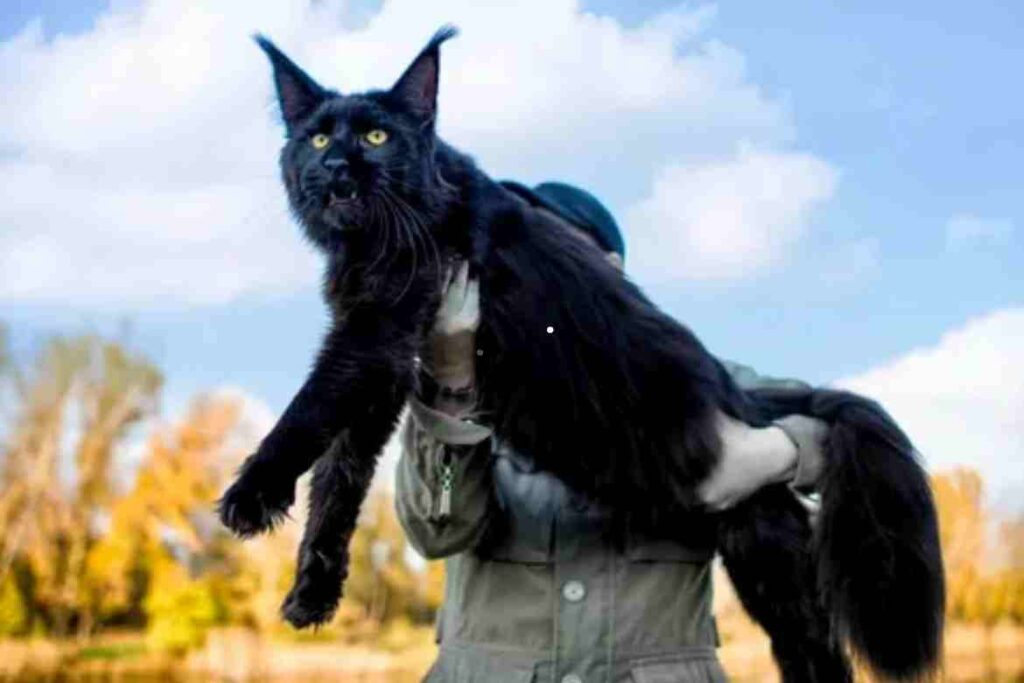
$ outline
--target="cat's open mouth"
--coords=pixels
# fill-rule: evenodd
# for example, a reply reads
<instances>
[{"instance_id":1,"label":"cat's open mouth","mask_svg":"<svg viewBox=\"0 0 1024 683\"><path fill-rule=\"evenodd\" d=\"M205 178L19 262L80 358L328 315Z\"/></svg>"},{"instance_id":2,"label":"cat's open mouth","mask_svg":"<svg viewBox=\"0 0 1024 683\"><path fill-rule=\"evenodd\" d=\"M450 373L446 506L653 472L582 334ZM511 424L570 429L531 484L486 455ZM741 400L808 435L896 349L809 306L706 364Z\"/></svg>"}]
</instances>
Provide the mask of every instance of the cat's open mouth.
<instances>
[{"instance_id":1,"label":"cat's open mouth","mask_svg":"<svg viewBox=\"0 0 1024 683\"><path fill-rule=\"evenodd\" d=\"M331 190L327 196L322 215L328 224L338 229L346 230L354 227L353 223L360 214L359 192L353 188L352 190L341 191Z\"/></svg>"},{"instance_id":2,"label":"cat's open mouth","mask_svg":"<svg viewBox=\"0 0 1024 683\"><path fill-rule=\"evenodd\" d=\"M347 193L339 193L332 191L329 193L328 202L328 206L332 208L346 206L350 204L358 198L358 190L353 189Z\"/></svg>"}]
</instances>

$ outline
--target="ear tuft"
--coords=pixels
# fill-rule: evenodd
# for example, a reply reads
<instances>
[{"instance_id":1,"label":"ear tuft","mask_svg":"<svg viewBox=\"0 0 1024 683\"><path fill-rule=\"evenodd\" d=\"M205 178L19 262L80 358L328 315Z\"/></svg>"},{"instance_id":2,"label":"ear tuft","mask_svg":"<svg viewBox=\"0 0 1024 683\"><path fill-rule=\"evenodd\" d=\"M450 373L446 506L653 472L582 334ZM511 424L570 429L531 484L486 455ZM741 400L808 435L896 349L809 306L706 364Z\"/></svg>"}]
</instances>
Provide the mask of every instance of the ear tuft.
<instances>
[{"instance_id":1,"label":"ear tuft","mask_svg":"<svg viewBox=\"0 0 1024 683\"><path fill-rule=\"evenodd\" d=\"M452 25L446 24L436 31L427 44L403 73L392 88L391 93L424 118L431 119L435 117L439 74L439 49L441 44L458 34L458 29Z\"/></svg>"},{"instance_id":2,"label":"ear tuft","mask_svg":"<svg viewBox=\"0 0 1024 683\"><path fill-rule=\"evenodd\" d=\"M275 84L282 117L289 135L295 127L312 114L327 96L326 91L282 52L266 37L261 34L255 34L254 39L270 60L273 70Z\"/></svg>"},{"instance_id":3,"label":"ear tuft","mask_svg":"<svg viewBox=\"0 0 1024 683\"><path fill-rule=\"evenodd\" d=\"M445 24L436 31L428 43L427 48L436 48L448 40L455 37L459 34L459 30L454 24Z\"/></svg>"}]
</instances>

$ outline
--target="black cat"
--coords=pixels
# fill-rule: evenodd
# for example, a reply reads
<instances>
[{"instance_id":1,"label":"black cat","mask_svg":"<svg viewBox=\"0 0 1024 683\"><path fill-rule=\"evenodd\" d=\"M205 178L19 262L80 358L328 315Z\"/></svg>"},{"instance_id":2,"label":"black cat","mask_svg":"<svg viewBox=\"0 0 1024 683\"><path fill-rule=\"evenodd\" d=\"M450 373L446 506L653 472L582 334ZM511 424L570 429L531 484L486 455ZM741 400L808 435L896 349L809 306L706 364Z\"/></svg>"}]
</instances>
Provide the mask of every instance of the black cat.
<instances>
[{"instance_id":1,"label":"black cat","mask_svg":"<svg viewBox=\"0 0 1024 683\"><path fill-rule=\"evenodd\" d=\"M376 462L416 378L415 362L440 300L444 275L456 260L468 260L482 287L478 366L481 411L500 437L581 492L604 504L624 523L667 535L700 525L716 529L720 552L745 608L768 632L785 681L845 681L851 678L845 643L884 675L905 679L927 674L939 659L945 590L935 514L927 479L906 436L876 404L849 393L825 390L743 392L689 330L661 312L595 248L574 237L556 217L534 208L496 183L434 134L440 46L455 30L439 30L390 90L344 95L322 88L263 37L257 40L271 61L288 139L280 162L292 210L307 234L328 258L323 291L334 320L307 381L220 502L221 520L243 537L272 528L293 502L296 477L315 465L307 526L300 550L296 583L283 604L284 618L299 627L325 622L333 615L347 570L347 547ZM791 412L820 417L832 423L820 518L813 533L806 513L785 486L768 487L726 514L702 515L694 489L714 467L720 448L711 418L717 409L757 426Z\"/></svg>"}]
</instances>

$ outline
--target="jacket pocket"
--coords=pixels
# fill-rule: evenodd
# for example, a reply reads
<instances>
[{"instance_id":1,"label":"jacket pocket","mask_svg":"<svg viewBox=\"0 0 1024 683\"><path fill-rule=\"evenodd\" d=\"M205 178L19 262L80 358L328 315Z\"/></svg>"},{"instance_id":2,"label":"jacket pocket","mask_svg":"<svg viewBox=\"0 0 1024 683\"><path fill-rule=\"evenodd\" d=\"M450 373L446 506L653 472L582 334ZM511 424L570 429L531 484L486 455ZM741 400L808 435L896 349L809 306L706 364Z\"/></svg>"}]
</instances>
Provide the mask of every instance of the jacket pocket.
<instances>
[{"instance_id":1,"label":"jacket pocket","mask_svg":"<svg viewBox=\"0 0 1024 683\"><path fill-rule=\"evenodd\" d=\"M728 683L728 678L713 652L637 661L631 668L631 675L634 683Z\"/></svg>"}]
</instances>

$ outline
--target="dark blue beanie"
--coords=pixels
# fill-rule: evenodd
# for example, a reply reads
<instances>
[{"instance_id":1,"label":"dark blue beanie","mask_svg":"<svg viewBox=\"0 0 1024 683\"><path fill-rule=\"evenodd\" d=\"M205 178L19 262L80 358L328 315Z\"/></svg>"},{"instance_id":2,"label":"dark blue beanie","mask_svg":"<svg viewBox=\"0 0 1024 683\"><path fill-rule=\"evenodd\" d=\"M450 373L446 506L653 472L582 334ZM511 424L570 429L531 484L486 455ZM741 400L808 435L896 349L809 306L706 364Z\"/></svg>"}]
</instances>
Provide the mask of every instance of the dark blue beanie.
<instances>
[{"instance_id":1,"label":"dark blue beanie","mask_svg":"<svg viewBox=\"0 0 1024 683\"><path fill-rule=\"evenodd\" d=\"M531 190L518 183L505 180L502 185L536 205L539 205L557 214L586 232L606 251L616 253L624 259L625 255L625 244L619 228L614 218L598 199L591 194L577 187L559 182L547 182L539 184Z\"/></svg>"}]
</instances>

